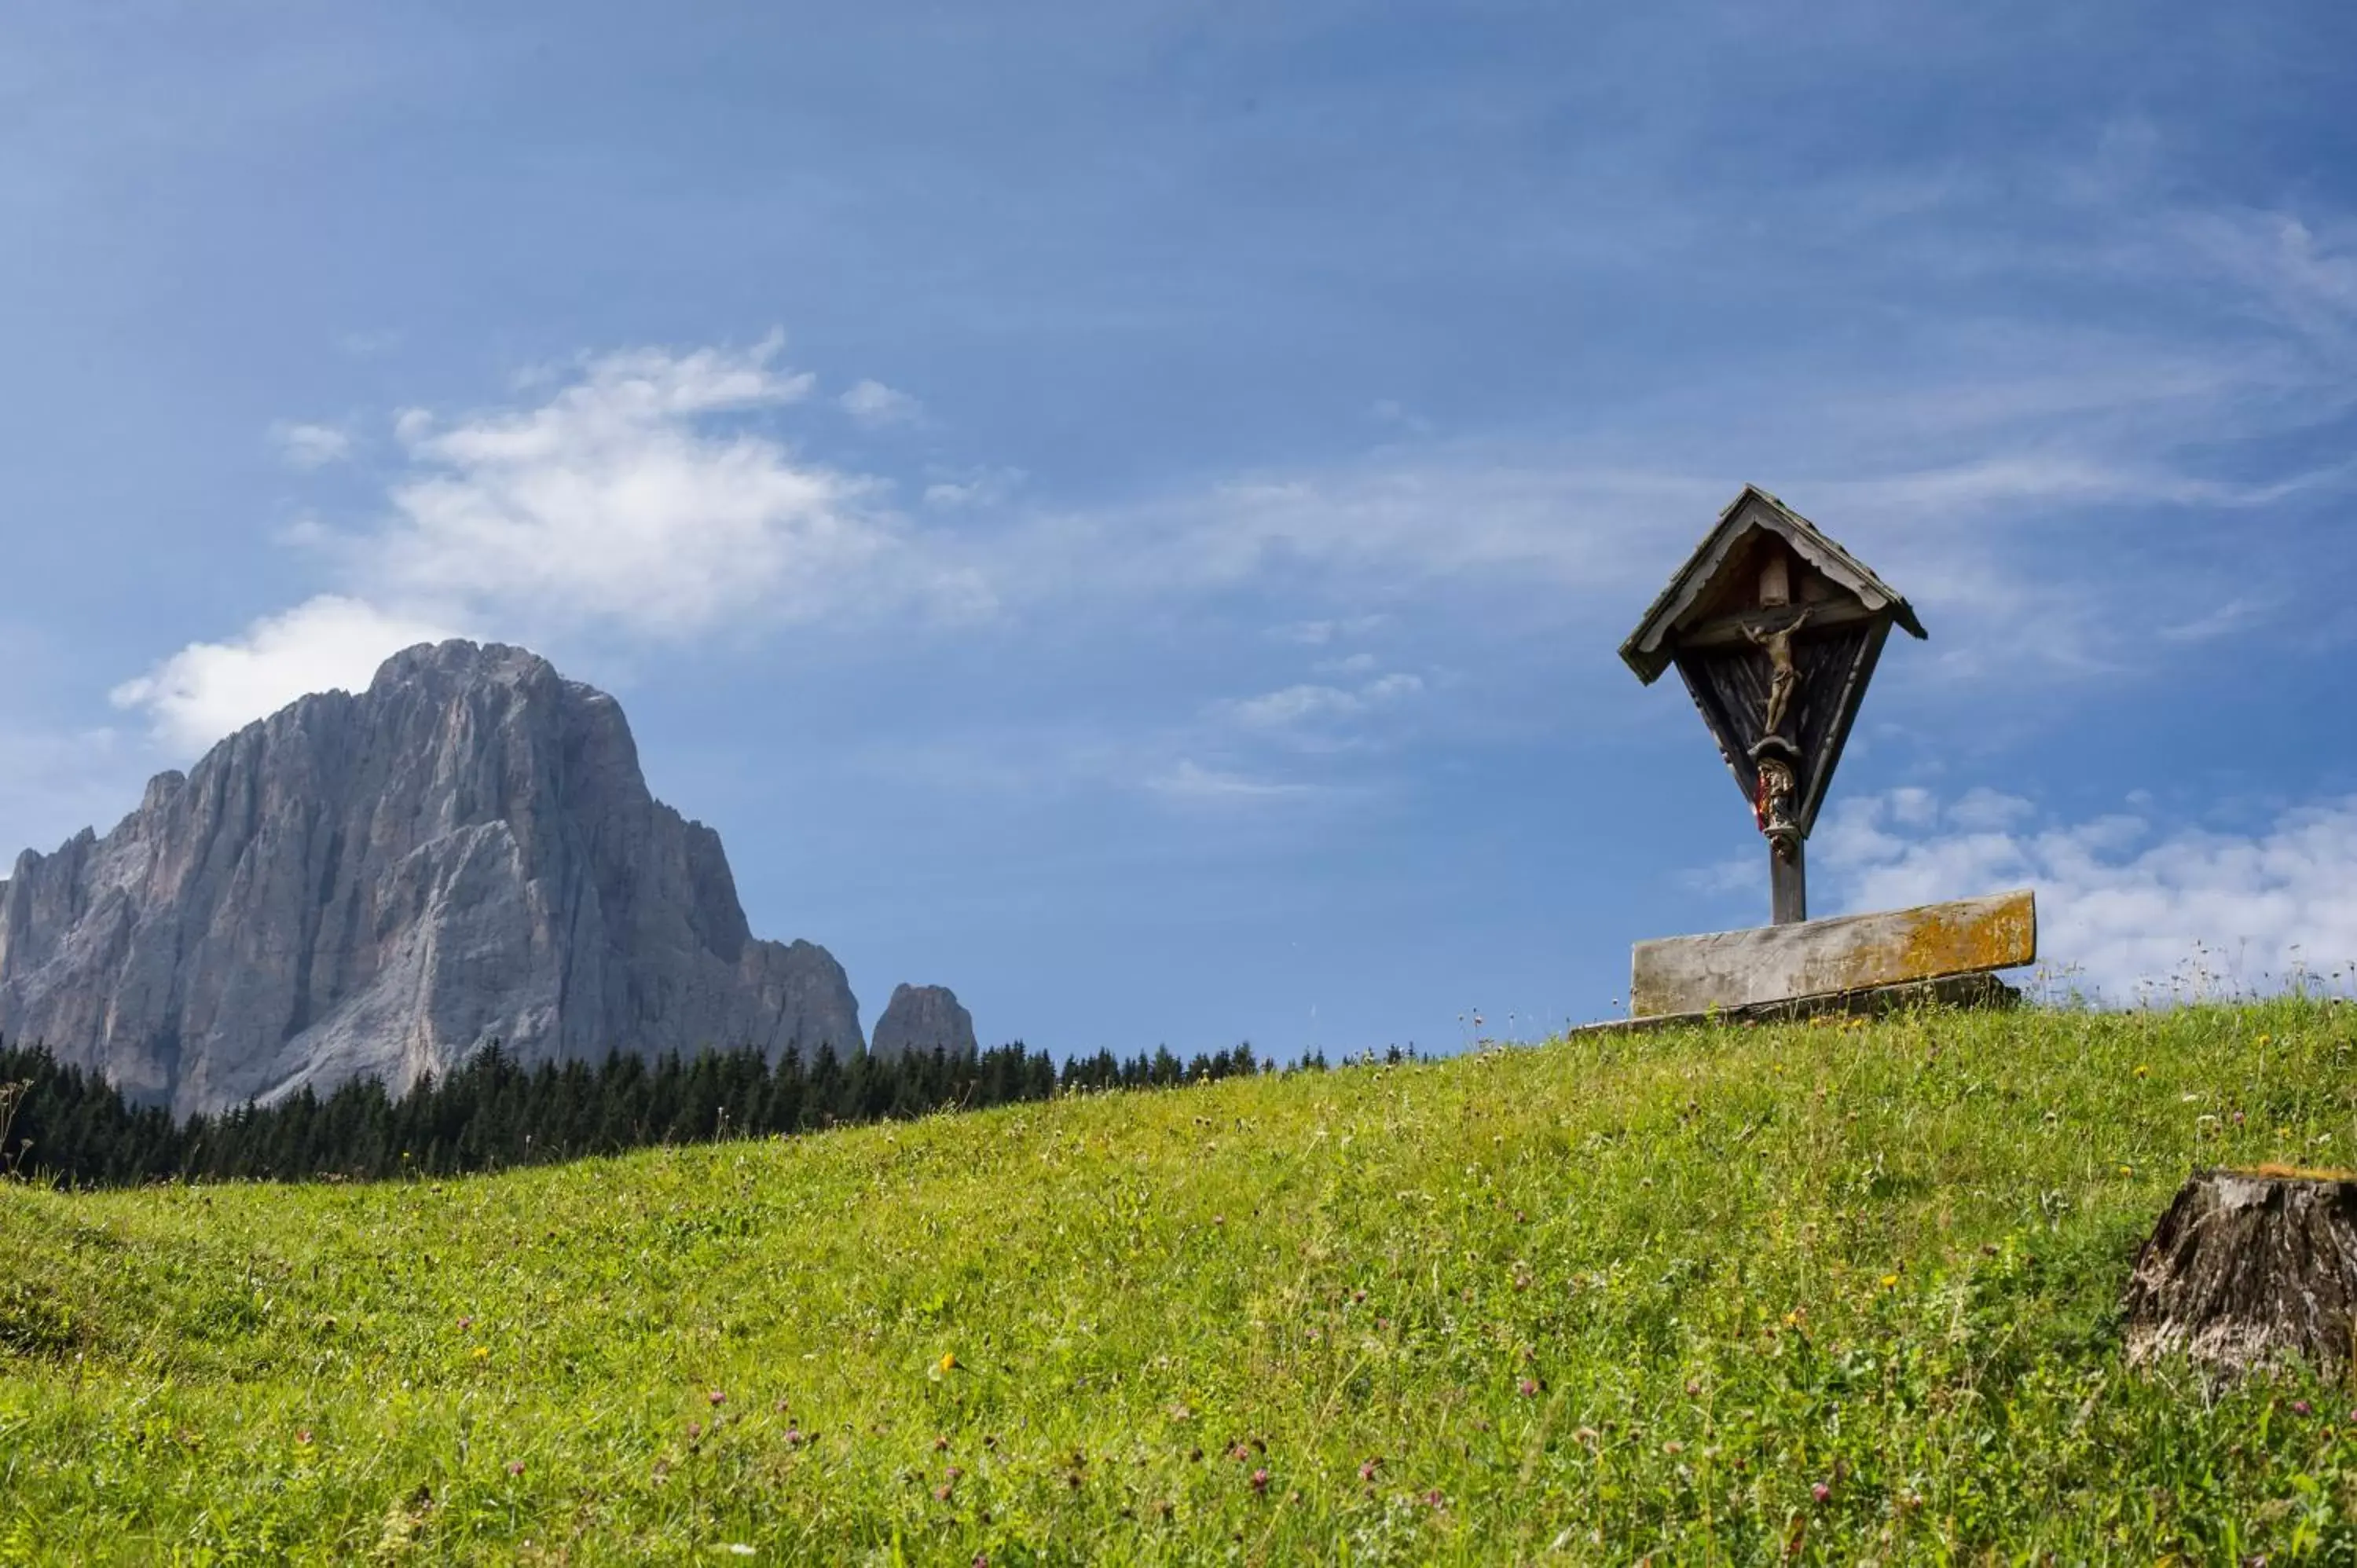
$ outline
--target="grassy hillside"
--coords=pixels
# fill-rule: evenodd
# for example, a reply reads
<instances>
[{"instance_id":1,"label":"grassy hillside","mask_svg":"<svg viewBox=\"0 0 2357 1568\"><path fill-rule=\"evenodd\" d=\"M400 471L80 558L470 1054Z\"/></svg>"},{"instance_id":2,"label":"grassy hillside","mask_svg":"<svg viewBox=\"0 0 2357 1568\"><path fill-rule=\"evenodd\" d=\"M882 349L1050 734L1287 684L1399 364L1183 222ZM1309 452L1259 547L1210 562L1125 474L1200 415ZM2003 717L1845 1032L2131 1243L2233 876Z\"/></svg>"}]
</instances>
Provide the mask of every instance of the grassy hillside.
<instances>
[{"instance_id":1,"label":"grassy hillside","mask_svg":"<svg viewBox=\"0 0 2357 1568\"><path fill-rule=\"evenodd\" d=\"M2357 1401L2304 1382L2243 1387L2206 1406L2194 1378L2124 1376L2113 1312L2132 1246L2194 1164L2333 1158L2357 1136L2357 1009L2294 1002L2149 1015L1921 1016L1874 1026L1716 1030L1491 1052L1450 1062L1106 1096L811 1137L675 1151L441 1185L181 1187L90 1196L0 1189L0 1559L12 1561L853 1562L1754 1560L2055 1553L2061 1559L2357 1555Z\"/></svg>"}]
</instances>

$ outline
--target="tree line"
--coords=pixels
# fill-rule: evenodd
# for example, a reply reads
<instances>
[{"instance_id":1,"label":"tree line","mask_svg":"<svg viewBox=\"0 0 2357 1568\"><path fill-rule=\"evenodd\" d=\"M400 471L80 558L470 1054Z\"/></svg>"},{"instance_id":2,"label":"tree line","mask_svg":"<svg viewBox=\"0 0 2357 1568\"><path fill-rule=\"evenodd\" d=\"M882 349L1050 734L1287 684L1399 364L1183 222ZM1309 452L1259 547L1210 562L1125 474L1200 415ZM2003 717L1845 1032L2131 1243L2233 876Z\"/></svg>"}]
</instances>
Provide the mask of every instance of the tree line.
<instances>
[{"instance_id":1,"label":"tree line","mask_svg":"<svg viewBox=\"0 0 2357 1568\"><path fill-rule=\"evenodd\" d=\"M166 1108L133 1103L101 1074L60 1063L44 1047L0 1047L0 1173L76 1188L181 1179L379 1179L406 1174L440 1176L622 1152L634 1147L795 1133L822 1128L1049 1099L1058 1094L1169 1087L1277 1069L1249 1045L1183 1059L1166 1048L1121 1059L1107 1050L1058 1063L1019 1041L985 1050L915 1052L887 1057L822 1047L807 1060L791 1050L773 1064L755 1049L651 1058L616 1052L598 1066L578 1060L525 1066L494 1041L443 1077L427 1076L396 1097L378 1079L354 1079L323 1097L307 1087L274 1101L177 1122ZM1325 1070L1323 1053L1311 1053L1290 1070ZM1414 1059L1394 1047L1389 1060Z\"/></svg>"}]
</instances>

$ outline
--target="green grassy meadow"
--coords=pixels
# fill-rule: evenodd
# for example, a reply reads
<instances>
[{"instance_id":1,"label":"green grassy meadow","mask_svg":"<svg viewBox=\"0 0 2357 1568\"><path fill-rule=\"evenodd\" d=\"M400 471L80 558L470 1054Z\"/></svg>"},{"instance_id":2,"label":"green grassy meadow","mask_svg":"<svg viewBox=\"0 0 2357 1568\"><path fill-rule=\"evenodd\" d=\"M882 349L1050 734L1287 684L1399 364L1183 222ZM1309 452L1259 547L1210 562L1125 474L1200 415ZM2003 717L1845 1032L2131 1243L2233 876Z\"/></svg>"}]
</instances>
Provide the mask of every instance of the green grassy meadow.
<instances>
[{"instance_id":1,"label":"green grassy meadow","mask_svg":"<svg viewBox=\"0 0 2357 1568\"><path fill-rule=\"evenodd\" d=\"M2126 1375L2115 1310L2133 1248L2192 1166L2266 1160L2336 1164L2357 1137L2357 1006L2294 1000L2149 1013L1925 1014L1874 1024L1702 1030L1483 1051L1462 1058L1122 1094L434 1184L178 1187L83 1195L0 1186L0 1562L1423 1563L2357 1559L2357 1393L2301 1380L2250 1382L2212 1398L2185 1369Z\"/></svg>"}]
</instances>

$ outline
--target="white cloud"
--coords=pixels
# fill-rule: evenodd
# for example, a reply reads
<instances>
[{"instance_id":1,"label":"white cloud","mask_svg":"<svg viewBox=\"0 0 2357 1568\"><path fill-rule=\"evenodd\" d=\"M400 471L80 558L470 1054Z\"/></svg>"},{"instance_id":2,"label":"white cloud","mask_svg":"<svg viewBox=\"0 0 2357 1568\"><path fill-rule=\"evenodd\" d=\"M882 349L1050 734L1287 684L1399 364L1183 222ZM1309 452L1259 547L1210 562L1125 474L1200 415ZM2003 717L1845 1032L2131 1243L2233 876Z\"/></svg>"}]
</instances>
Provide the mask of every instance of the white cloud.
<instances>
[{"instance_id":1,"label":"white cloud","mask_svg":"<svg viewBox=\"0 0 2357 1568\"><path fill-rule=\"evenodd\" d=\"M178 747L199 748L309 692L363 689L384 657L407 646L453 635L443 623L383 612L364 602L323 595L284 613L257 620L234 640L190 644L161 662L146 674L116 686L109 695L116 707L146 712L160 738Z\"/></svg>"},{"instance_id":2,"label":"white cloud","mask_svg":"<svg viewBox=\"0 0 2357 1568\"><path fill-rule=\"evenodd\" d=\"M812 378L773 369L774 338L748 350L635 351L598 358L540 407L476 415L447 426L413 411L400 425L416 472L394 488L393 524L352 546L354 573L370 595L393 602L458 606L536 629L600 622L658 638L694 633L732 618L812 618L878 589L878 568L899 549L899 528L877 506L874 483L798 457L777 441L726 421L727 417L793 402L807 394Z\"/></svg>"},{"instance_id":3,"label":"white cloud","mask_svg":"<svg viewBox=\"0 0 2357 1568\"><path fill-rule=\"evenodd\" d=\"M2357 958L2357 797L2287 810L2256 833L2234 834L2158 822L2144 804L2074 824L2034 826L2040 812L2028 801L1984 790L1927 810L1925 792L1916 790L1847 800L1829 817L1813 843L1814 857L1852 909L1897 908L2027 886L2039 891L2040 962L2101 999L2124 1004L2150 995L2268 988L2300 969L2346 983Z\"/></svg>"},{"instance_id":4,"label":"white cloud","mask_svg":"<svg viewBox=\"0 0 2357 1568\"><path fill-rule=\"evenodd\" d=\"M350 457L353 445L350 434L339 427L326 424L283 422L273 426L270 434L283 461L298 469L314 469Z\"/></svg>"},{"instance_id":5,"label":"white cloud","mask_svg":"<svg viewBox=\"0 0 2357 1568\"><path fill-rule=\"evenodd\" d=\"M191 644L115 691L116 703L148 713L160 736L176 746L205 743L307 691L364 682L381 659L404 644L461 626L541 645L579 633L673 639L751 621L787 621L918 607L937 618L987 615L995 606L980 572L919 547L904 522L882 505L883 485L804 458L748 421L808 397L813 380L774 364L781 341L774 336L748 349L634 349L586 360L566 375L535 374L539 401L448 419L415 407L398 413L393 431L411 466L389 490L389 515L372 531L339 534L307 518L284 537L332 564L339 590L255 622L236 639ZM289 452L322 456L348 438L323 426L288 426L280 438Z\"/></svg>"},{"instance_id":6,"label":"white cloud","mask_svg":"<svg viewBox=\"0 0 2357 1568\"><path fill-rule=\"evenodd\" d=\"M858 424L869 429L919 422L922 416L922 405L916 397L873 380L861 380L837 398L838 405Z\"/></svg>"}]
</instances>

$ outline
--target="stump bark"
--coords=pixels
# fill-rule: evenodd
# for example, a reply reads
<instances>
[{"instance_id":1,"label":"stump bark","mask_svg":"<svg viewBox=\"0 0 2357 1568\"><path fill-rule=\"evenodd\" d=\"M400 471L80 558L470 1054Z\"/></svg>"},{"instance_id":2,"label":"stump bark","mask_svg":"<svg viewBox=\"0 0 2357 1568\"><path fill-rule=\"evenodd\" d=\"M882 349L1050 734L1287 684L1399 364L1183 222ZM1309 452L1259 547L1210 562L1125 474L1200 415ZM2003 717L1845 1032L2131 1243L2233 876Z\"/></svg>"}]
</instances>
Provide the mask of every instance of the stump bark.
<instances>
[{"instance_id":1,"label":"stump bark","mask_svg":"<svg viewBox=\"0 0 2357 1568\"><path fill-rule=\"evenodd\" d=\"M2303 1358L2331 1372L2349 1367L2357 1313L2357 1174L2265 1167L2245 1171L2197 1171L2182 1187L2136 1257L2125 1302L2128 1362L2139 1366L2177 1352L2229 1375Z\"/></svg>"}]
</instances>

